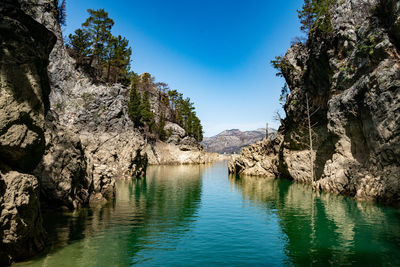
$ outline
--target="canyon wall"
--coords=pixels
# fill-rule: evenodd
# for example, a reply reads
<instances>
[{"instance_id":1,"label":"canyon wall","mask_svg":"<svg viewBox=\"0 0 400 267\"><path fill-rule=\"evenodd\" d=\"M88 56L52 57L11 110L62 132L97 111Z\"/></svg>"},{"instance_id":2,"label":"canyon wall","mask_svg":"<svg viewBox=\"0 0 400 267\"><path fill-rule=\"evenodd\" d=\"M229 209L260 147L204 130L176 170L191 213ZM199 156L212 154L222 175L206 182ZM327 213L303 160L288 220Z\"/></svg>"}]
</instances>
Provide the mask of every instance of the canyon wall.
<instances>
[{"instance_id":1,"label":"canyon wall","mask_svg":"<svg viewBox=\"0 0 400 267\"><path fill-rule=\"evenodd\" d=\"M85 206L101 204L115 197L115 180L145 175L147 164L161 164L204 163L219 157L204 152L196 140L188 136L184 130L172 122L167 122L166 129L171 134L167 142L161 142L133 124L128 115L129 88L119 84L96 83L76 66L74 59L70 57L63 42L61 29L57 19L58 0L3 0L0 4L0 212L0 265L7 264L25 259L37 254L49 244L41 222L47 218L42 218L41 210L44 206L55 210L71 210ZM157 112L165 108L160 101L160 91L154 83L150 83L150 87L142 89L149 92L152 111L158 120ZM167 119L172 115L166 110L165 115Z\"/></svg>"},{"instance_id":2,"label":"canyon wall","mask_svg":"<svg viewBox=\"0 0 400 267\"><path fill-rule=\"evenodd\" d=\"M0 102L0 242L0 264L6 264L15 260L19 260L32 256L44 248L46 241L43 227L39 201L40 191L39 181L32 173L45 151L45 116L49 109L49 99L50 87L46 69L48 62L48 57L56 40L55 36L42 25L23 12L17 2L5 0L0 5Z\"/></svg>"},{"instance_id":3,"label":"canyon wall","mask_svg":"<svg viewBox=\"0 0 400 267\"><path fill-rule=\"evenodd\" d=\"M238 173L258 174L249 170L261 162L257 157L268 158L276 166L268 171L270 176L282 177L313 184L315 189L349 195L357 199L370 200L386 203L400 203L400 59L399 55L400 43L400 2L388 0L376 1L364 1L344 0L335 2L330 11L330 21L332 29L329 33L317 30L311 32L306 43L296 43L290 48L282 59L282 73L290 89L284 108L286 116L279 131L277 141L271 143L272 147L278 145L274 150L269 147L253 153L245 153L230 161L230 171ZM313 152L313 164L310 163L310 154L307 121L307 97L309 102L314 135ZM311 178L311 168L315 169L314 182Z\"/></svg>"}]
</instances>

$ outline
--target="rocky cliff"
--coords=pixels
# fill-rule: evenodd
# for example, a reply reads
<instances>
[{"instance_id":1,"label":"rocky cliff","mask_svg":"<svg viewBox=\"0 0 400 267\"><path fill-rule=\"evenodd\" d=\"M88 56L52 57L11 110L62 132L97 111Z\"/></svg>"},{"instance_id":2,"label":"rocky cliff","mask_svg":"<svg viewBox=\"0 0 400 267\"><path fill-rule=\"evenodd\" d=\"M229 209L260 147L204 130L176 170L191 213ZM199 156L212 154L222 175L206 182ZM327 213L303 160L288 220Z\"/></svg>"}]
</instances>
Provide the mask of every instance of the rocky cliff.
<instances>
[{"instance_id":1,"label":"rocky cliff","mask_svg":"<svg viewBox=\"0 0 400 267\"><path fill-rule=\"evenodd\" d=\"M45 233L42 226L39 198L40 190L38 178L31 174L45 152L45 116L49 109L49 99L50 87L46 69L48 62L48 57L56 40L55 36L42 25L23 12L17 2L5 0L0 3L0 85L1 89L0 100L0 238L0 264L22 259L33 255L45 247Z\"/></svg>"},{"instance_id":2,"label":"rocky cliff","mask_svg":"<svg viewBox=\"0 0 400 267\"><path fill-rule=\"evenodd\" d=\"M44 249L46 245L46 234L42 226L41 205L63 210L71 210L90 204L102 203L113 198L115 194L115 179L136 177L145 174L147 164L161 164L202 163L217 159L217 156L204 152L199 144L185 133L179 125L169 122L165 125L170 135L167 142L161 142L139 129L135 128L128 115L127 101L130 89L119 84L96 84L76 66L74 61L68 54L64 46L60 26L57 21L57 1L53 0L28 1L24 0L5 0L0 2L0 208L0 265L7 264L33 256ZM153 82L148 87L139 89L148 91L153 112L164 112L167 119L171 116L160 101L160 91Z\"/></svg>"},{"instance_id":3,"label":"rocky cliff","mask_svg":"<svg viewBox=\"0 0 400 267\"><path fill-rule=\"evenodd\" d=\"M265 138L266 134L266 128L261 128L251 131L241 131L237 129L226 130L214 136L204 138L201 143L206 151L218 153L223 154L235 154L240 153L242 147L244 147L259 141ZM268 128L268 134L270 138L275 137L276 133L276 129Z\"/></svg>"},{"instance_id":4,"label":"rocky cliff","mask_svg":"<svg viewBox=\"0 0 400 267\"><path fill-rule=\"evenodd\" d=\"M43 194L59 206L59 203L68 208L76 208L88 203L104 202L114 197L114 179L129 178L144 175L148 163L155 164L199 163L205 161L198 158L200 154L209 159L208 154L202 152L198 142L187 136L184 130L172 122L167 123L166 128L171 135L167 142L169 146L162 142L156 140L155 136L144 132L134 126L128 115L128 109L129 87L118 84L110 84L96 83L77 66L74 59L70 57L63 42L60 26L57 22L55 14L57 1L41 0L34 4L28 1L22 1L24 11L41 23L57 37L57 41L49 56L49 63L48 70L51 87L51 91L49 99L51 112L46 129L46 148L45 155L35 171L38 176L42 178L46 185ZM137 88L140 93L148 92L152 111L157 122L162 111L167 119L171 118L171 112L161 98L162 94L156 84L149 78ZM159 147L169 147L177 157L171 159L169 149L159 149ZM184 160L180 161L180 153L185 154ZM174 139L178 134L180 139Z\"/></svg>"},{"instance_id":5,"label":"rocky cliff","mask_svg":"<svg viewBox=\"0 0 400 267\"><path fill-rule=\"evenodd\" d=\"M357 199L372 200L387 203L400 203L400 102L400 63L399 59L400 39L400 5L399 1L383 0L358 1L350 0L342 0L335 3L330 11L331 32L316 30L310 33L308 41L304 44L299 43L292 46L287 52L282 61L282 72L290 89L285 106L286 117L278 133L280 137L270 145L260 144L230 162L230 172L260 174L249 169L269 157L274 166L268 174L280 177L285 177L314 184L315 189L349 195ZM303 126L307 118L307 96L312 114L311 121L315 138L313 146L313 164L310 163L310 153L307 127ZM311 167L315 170L314 183L311 179Z\"/></svg>"}]
</instances>

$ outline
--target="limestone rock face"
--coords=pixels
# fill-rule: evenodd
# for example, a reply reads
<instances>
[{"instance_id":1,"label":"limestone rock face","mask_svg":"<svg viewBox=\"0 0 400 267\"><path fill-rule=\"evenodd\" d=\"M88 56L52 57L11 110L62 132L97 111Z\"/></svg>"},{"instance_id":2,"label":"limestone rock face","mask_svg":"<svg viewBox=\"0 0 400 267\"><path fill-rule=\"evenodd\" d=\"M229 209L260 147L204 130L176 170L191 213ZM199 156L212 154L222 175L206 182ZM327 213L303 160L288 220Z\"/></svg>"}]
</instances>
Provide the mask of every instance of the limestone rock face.
<instances>
[{"instance_id":1,"label":"limestone rock face","mask_svg":"<svg viewBox=\"0 0 400 267\"><path fill-rule=\"evenodd\" d=\"M45 236L42 223L39 200L39 183L36 177L30 174L41 159L45 149L45 115L49 108L49 102L48 98L50 91L49 81L46 70L48 62L48 56L56 40L55 36L42 25L23 12L17 1L3 0L0 4L0 125L0 265L6 264L32 256L42 250L45 244Z\"/></svg>"},{"instance_id":2,"label":"limestone rock face","mask_svg":"<svg viewBox=\"0 0 400 267\"><path fill-rule=\"evenodd\" d=\"M94 83L91 78L75 67L75 61L69 56L64 45L60 27L55 18L56 1L48 0L39 0L37 4L27 1L21 1L23 9L36 20L41 23L57 37L57 41L49 57L50 62L48 69L51 84L50 107L53 118L57 118L46 124L46 153L35 173L41 178L46 186L43 190L44 195L54 203L58 203L69 208L76 208L88 203L101 203L113 198L115 194L115 179L129 178L145 174L145 168L141 166L136 166L134 162L145 163L146 161L140 161L142 155L137 157L138 150L143 149L146 141L142 134L134 128L132 123L128 117L127 104L128 88L118 84L111 85L99 84Z\"/></svg>"},{"instance_id":3,"label":"limestone rock face","mask_svg":"<svg viewBox=\"0 0 400 267\"><path fill-rule=\"evenodd\" d=\"M21 11L13 1L5 1L0 4L0 24L3 25L0 30L1 37L0 42L0 85L1 89L0 100L0 159L3 164L28 172L34 168L44 150L44 115L49 106L48 97L50 90L46 69L48 62L48 56L55 41L55 37L43 26Z\"/></svg>"},{"instance_id":4,"label":"limestone rock face","mask_svg":"<svg viewBox=\"0 0 400 267\"><path fill-rule=\"evenodd\" d=\"M159 164L178 164L195 163L207 161L198 156L202 148L197 141L187 135L184 129L178 125L169 121L172 116L171 112L162 101L163 94L152 81L141 83L138 90L141 94L148 92L151 105L151 109L154 113L156 121L160 118L156 115L163 113L167 120L165 130L172 134L166 144L157 145L162 142L155 142L152 138L141 132L134 126L128 115L128 106L129 88L118 84L107 85L99 83L95 83L81 71L75 68L74 60L68 55L64 46L61 41L61 33L58 25L43 7L35 16L38 21L42 21L45 26L59 37L54 49L50 55L49 73L52 89L50 97L51 110L57 115L60 124L74 133L81 141L87 165L87 179L93 192L93 197L89 196L89 202L102 202L113 197L115 180L145 175L146 163ZM172 149L158 149L167 147ZM185 155L177 155L181 152ZM174 155L170 156L173 150Z\"/></svg>"},{"instance_id":5,"label":"limestone rock face","mask_svg":"<svg viewBox=\"0 0 400 267\"><path fill-rule=\"evenodd\" d=\"M312 123L317 125L313 128L316 138L313 145L315 178L314 188L326 191L350 195L358 199L371 200L388 203L400 203L400 197L400 115L400 89L399 25L400 5L398 1L384 0L357 1L345 0L336 3L332 9L331 21L333 32L325 33L317 30L312 32L306 44L294 44L287 52L283 60L286 66L282 71L290 89L285 106L286 118L279 131L283 136L283 142L279 149L278 176L311 183L311 174L310 151L307 146L308 131L304 124L307 120L306 115L306 96L308 95L311 112L316 111L312 118Z\"/></svg>"},{"instance_id":6,"label":"limestone rock face","mask_svg":"<svg viewBox=\"0 0 400 267\"><path fill-rule=\"evenodd\" d=\"M229 157L215 153L206 152L193 145L185 145L183 144L179 146L172 144L158 141L154 144L148 144L145 148L145 152L148 158L148 163L153 165L164 164L204 164L227 159Z\"/></svg>"},{"instance_id":7,"label":"limestone rock face","mask_svg":"<svg viewBox=\"0 0 400 267\"><path fill-rule=\"evenodd\" d=\"M46 129L45 133L46 145L45 153L41 161L34 171L35 176L41 181L41 200L54 207L65 209L72 209L80 207L88 203L90 193L92 193L91 180L87 173L87 163L81 142L77 135L66 128L59 125L56 115L49 111L46 117Z\"/></svg>"},{"instance_id":8,"label":"limestone rock face","mask_svg":"<svg viewBox=\"0 0 400 267\"><path fill-rule=\"evenodd\" d=\"M241 155L234 155L230 156L228 166L230 173L234 173L246 175L274 177L278 175L278 168L277 170L278 162L279 146L282 140L282 136L272 139L265 139L256 143L243 148Z\"/></svg>"},{"instance_id":9,"label":"limestone rock face","mask_svg":"<svg viewBox=\"0 0 400 267\"><path fill-rule=\"evenodd\" d=\"M37 179L32 175L24 174L14 171L10 171L6 173L0 172L0 239L0 263L6 264L32 256L45 248L45 232L42 226L42 219L40 210L39 195L39 187Z\"/></svg>"},{"instance_id":10,"label":"limestone rock face","mask_svg":"<svg viewBox=\"0 0 400 267\"><path fill-rule=\"evenodd\" d=\"M175 123L170 122L166 122L164 129L170 136L168 138L166 142L168 143L179 144L181 139L185 137L186 133L184 129L182 127Z\"/></svg>"}]
</instances>

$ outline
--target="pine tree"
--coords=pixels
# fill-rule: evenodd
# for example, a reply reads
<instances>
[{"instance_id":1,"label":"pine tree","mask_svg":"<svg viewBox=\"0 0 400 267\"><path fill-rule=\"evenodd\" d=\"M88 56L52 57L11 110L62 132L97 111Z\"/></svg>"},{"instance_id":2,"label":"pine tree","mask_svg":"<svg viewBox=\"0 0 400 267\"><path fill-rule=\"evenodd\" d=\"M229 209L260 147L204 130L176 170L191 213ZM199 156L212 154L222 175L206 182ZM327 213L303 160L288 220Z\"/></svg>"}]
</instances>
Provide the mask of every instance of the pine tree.
<instances>
[{"instance_id":1,"label":"pine tree","mask_svg":"<svg viewBox=\"0 0 400 267\"><path fill-rule=\"evenodd\" d=\"M310 0L304 0L304 3L301 10L297 10L301 25L300 27L301 31L302 31L307 34L310 32L313 27L314 22L315 18L314 14L312 11L312 6Z\"/></svg>"},{"instance_id":2,"label":"pine tree","mask_svg":"<svg viewBox=\"0 0 400 267\"><path fill-rule=\"evenodd\" d=\"M126 77L129 71L130 59L132 52L131 48L129 46L129 42L126 38L122 38L119 34L118 37L114 38L113 46L114 48L114 58L113 56L111 65L115 67L114 74L114 82L117 82L120 77Z\"/></svg>"},{"instance_id":3,"label":"pine tree","mask_svg":"<svg viewBox=\"0 0 400 267\"><path fill-rule=\"evenodd\" d=\"M332 26L330 20L331 19L329 10L336 1L337 0L305 0L301 10L297 10L301 25L301 30L307 34L313 30L318 29L324 33L328 33L332 32Z\"/></svg>"},{"instance_id":4,"label":"pine tree","mask_svg":"<svg viewBox=\"0 0 400 267\"><path fill-rule=\"evenodd\" d=\"M97 58L97 63L99 66L104 56L106 44L112 37L111 33L111 29L114 24L114 21L108 17L108 13L104 9L100 9L96 10L89 9L87 10L90 15L82 25L85 31L90 35L92 43L92 57L91 64L94 58Z\"/></svg>"},{"instance_id":5,"label":"pine tree","mask_svg":"<svg viewBox=\"0 0 400 267\"><path fill-rule=\"evenodd\" d=\"M161 112L160 117L158 124L158 135L160 139L160 140L165 141L167 138L167 134L165 130L164 129L164 128L166 124L165 120L165 116L163 112L162 114Z\"/></svg>"},{"instance_id":6,"label":"pine tree","mask_svg":"<svg viewBox=\"0 0 400 267\"><path fill-rule=\"evenodd\" d=\"M90 52L90 48L92 44L90 40L90 38L89 34L81 29L77 29L74 33L69 35L69 41L68 45L72 48L73 52L78 64L82 62L83 58L87 57L88 56Z\"/></svg>"},{"instance_id":7,"label":"pine tree","mask_svg":"<svg viewBox=\"0 0 400 267\"><path fill-rule=\"evenodd\" d=\"M107 71L106 72L106 80L109 81L110 81L110 76L112 69L113 65L113 61L115 57L116 50L115 49L116 38L113 35L108 42L106 47L105 50L105 55L104 59L106 66Z\"/></svg>"},{"instance_id":8,"label":"pine tree","mask_svg":"<svg viewBox=\"0 0 400 267\"><path fill-rule=\"evenodd\" d=\"M147 125L148 126L150 131L153 131L153 127L155 123L154 120L154 115L151 110L151 107L148 93L146 90L143 95L140 108L141 114L141 119L142 123Z\"/></svg>"},{"instance_id":9,"label":"pine tree","mask_svg":"<svg viewBox=\"0 0 400 267\"><path fill-rule=\"evenodd\" d=\"M193 137L199 142L201 142L203 139L203 131L200 119L196 116L194 116L193 125Z\"/></svg>"},{"instance_id":10,"label":"pine tree","mask_svg":"<svg viewBox=\"0 0 400 267\"><path fill-rule=\"evenodd\" d=\"M66 10L66 0L62 0L61 5L60 3L57 7L57 22L62 26L66 26L66 17L67 19Z\"/></svg>"},{"instance_id":11,"label":"pine tree","mask_svg":"<svg viewBox=\"0 0 400 267\"><path fill-rule=\"evenodd\" d=\"M137 127L143 126L142 120L141 105L142 107L140 96L138 92L137 91L137 76L134 76L130 92L130 98L128 110L129 116L130 118L133 122L136 128Z\"/></svg>"}]
</instances>

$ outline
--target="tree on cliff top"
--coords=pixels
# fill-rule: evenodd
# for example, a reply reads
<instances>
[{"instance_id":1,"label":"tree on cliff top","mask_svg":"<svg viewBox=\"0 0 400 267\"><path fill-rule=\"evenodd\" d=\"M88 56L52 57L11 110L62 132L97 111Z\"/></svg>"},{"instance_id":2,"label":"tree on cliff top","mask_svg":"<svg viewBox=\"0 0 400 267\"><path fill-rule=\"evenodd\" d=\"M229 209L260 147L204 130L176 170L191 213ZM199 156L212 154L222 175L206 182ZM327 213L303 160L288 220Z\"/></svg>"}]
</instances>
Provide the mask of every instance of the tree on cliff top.
<instances>
[{"instance_id":1,"label":"tree on cliff top","mask_svg":"<svg viewBox=\"0 0 400 267\"><path fill-rule=\"evenodd\" d=\"M89 16L82 25L82 29L77 29L74 34L69 34L69 43L71 55L77 60L77 64L83 66L83 70L88 70L93 77L100 80L110 82L120 82L124 84L129 83L131 78L130 65L132 50L129 46L129 41L120 35L116 37L112 35L111 30L115 22L108 17L108 13L103 9L94 10L88 9ZM90 58L89 62L81 60L85 58Z\"/></svg>"},{"instance_id":2,"label":"tree on cliff top","mask_svg":"<svg viewBox=\"0 0 400 267\"><path fill-rule=\"evenodd\" d=\"M167 138L167 133L164 128L166 124L165 117L164 113L161 113L160 116L159 121L157 125L157 129L158 135L160 139L160 140L165 141Z\"/></svg>"},{"instance_id":3,"label":"tree on cliff top","mask_svg":"<svg viewBox=\"0 0 400 267\"><path fill-rule=\"evenodd\" d=\"M126 38L121 36L122 35L118 35L118 37L114 38L115 41L113 42L114 48L113 47L114 53L114 58L113 56L111 65L115 68L114 73L114 82L118 81L118 77L122 77L127 75L129 71L130 59L132 53L132 49L129 46L129 42Z\"/></svg>"},{"instance_id":4,"label":"tree on cliff top","mask_svg":"<svg viewBox=\"0 0 400 267\"><path fill-rule=\"evenodd\" d=\"M66 10L66 0L62 0L62 2L58 4L57 9L56 18L58 23L62 26L66 26L66 17L67 19Z\"/></svg>"},{"instance_id":5,"label":"tree on cliff top","mask_svg":"<svg viewBox=\"0 0 400 267\"><path fill-rule=\"evenodd\" d=\"M117 82L120 77L126 77L129 71L130 58L132 51L130 47L128 46L129 44L128 40L118 35L118 37L112 36L108 42L105 51L105 55L104 59L106 67L106 80L109 81Z\"/></svg>"},{"instance_id":6,"label":"tree on cliff top","mask_svg":"<svg viewBox=\"0 0 400 267\"><path fill-rule=\"evenodd\" d=\"M301 25L300 29L308 35L311 31L318 29L323 32L328 33L332 31L332 26L330 20L330 15L329 11L332 6L336 1L334 0L305 0L301 10L297 10Z\"/></svg>"},{"instance_id":7,"label":"tree on cliff top","mask_svg":"<svg viewBox=\"0 0 400 267\"><path fill-rule=\"evenodd\" d=\"M144 92L141 102L140 108L141 114L141 122L149 127L150 132L151 132L155 129L153 129L155 123L154 119L154 115L152 111L151 112L151 107L148 91Z\"/></svg>"},{"instance_id":8,"label":"tree on cliff top","mask_svg":"<svg viewBox=\"0 0 400 267\"><path fill-rule=\"evenodd\" d=\"M142 126L142 116L140 108L141 106L141 101L139 93L137 91L137 79L138 79L137 75L135 75L132 80L132 84L130 92L130 97L128 105L128 113L130 118L136 127L138 127Z\"/></svg>"},{"instance_id":9,"label":"tree on cliff top","mask_svg":"<svg viewBox=\"0 0 400 267\"><path fill-rule=\"evenodd\" d=\"M95 57L97 60L99 64L104 56L105 51L104 51L106 44L112 37L111 33L111 29L114 24L114 21L108 17L108 13L104 9L100 9L96 10L89 9L87 10L90 15L82 25L85 31L91 36L92 48L91 53L92 51L92 61Z\"/></svg>"},{"instance_id":10,"label":"tree on cliff top","mask_svg":"<svg viewBox=\"0 0 400 267\"><path fill-rule=\"evenodd\" d=\"M74 53L74 57L76 58L78 64L81 64L83 60L90 52L90 48L92 44L90 40L90 38L89 34L81 29L77 29L74 33L69 35L69 40L67 45L72 49Z\"/></svg>"}]
</instances>

